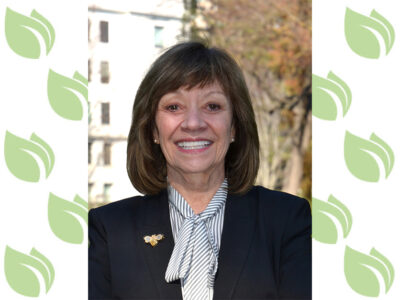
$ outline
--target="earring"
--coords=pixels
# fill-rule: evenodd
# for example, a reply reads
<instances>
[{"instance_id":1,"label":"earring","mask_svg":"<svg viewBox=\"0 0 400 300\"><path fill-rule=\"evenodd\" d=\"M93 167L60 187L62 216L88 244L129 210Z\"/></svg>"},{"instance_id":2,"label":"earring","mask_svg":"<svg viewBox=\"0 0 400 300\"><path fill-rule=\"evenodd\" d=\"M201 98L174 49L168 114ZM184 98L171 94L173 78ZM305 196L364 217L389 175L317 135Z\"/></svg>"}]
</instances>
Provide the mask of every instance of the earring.
<instances>
[{"instance_id":1,"label":"earring","mask_svg":"<svg viewBox=\"0 0 400 300\"><path fill-rule=\"evenodd\" d=\"M232 137L231 142L234 142L235 141L234 137Z\"/></svg>"},{"instance_id":2,"label":"earring","mask_svg":"<svg viewBox=\"0 0 400 300\"><path fill-rule=\"evenodd\" d=\"M157 144L158 144L158 140L156 139L154 139L154 143Z\"/></svg>"}]
</instances>

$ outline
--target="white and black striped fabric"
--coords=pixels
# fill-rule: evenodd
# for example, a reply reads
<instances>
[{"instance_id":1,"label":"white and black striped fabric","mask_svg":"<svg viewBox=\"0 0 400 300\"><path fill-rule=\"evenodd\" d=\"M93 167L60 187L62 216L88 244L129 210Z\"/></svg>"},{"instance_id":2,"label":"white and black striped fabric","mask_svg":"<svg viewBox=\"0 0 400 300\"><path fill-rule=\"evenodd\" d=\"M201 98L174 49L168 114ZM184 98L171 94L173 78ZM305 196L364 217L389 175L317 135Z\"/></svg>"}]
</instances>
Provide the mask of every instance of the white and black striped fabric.
<instances>
[{"instance_id":1,"label":"white and black striped fabric","mask_svg":"<svg viewBox=\"0 0 400 300\"><path fill-rule=\"evenodd\" d=\"M211 300L213 296L213 289L215 276L218 266L218 257L221 240L224 216L225 204L227 196L227 180L226 178L204 211L197 215L193 211L189 205L181 195L169 184L168 191L170 217L175 244L166 272L165 278L167 282L171 282L180 279L182 288L183 300Z\"/></svg>"}]
</instances>

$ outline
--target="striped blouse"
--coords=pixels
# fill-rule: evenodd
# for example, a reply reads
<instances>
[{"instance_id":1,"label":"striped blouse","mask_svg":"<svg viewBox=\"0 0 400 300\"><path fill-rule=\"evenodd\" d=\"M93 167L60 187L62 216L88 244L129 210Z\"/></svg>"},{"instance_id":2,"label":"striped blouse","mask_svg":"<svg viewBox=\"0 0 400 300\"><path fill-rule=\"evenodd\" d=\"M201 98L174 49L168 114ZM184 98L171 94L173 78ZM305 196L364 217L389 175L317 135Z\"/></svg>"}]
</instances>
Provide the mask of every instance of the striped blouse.
<instances>
[{"instance_id":1,"label":"striped blouse","mask_svg":"<svg viewBox=\"0 0 400 300\"><path fill-rule=\"evenodd\" d=\"M225 205L227 194L227 180L226 178L204 211L197 216L199 216L207 211L207 209L213 206L220 206L220 207L213 216L206 219L205 224L208 234L208 241L214 241L214 252L216 255L216 261L215 270L218 266L218 254L220 248L224 217ZM169 184L168 189L169 206L170 218L173 236L175 243L177 242L181 233L180 230L185 219L184 214L188 217L195 215L192 209L181 195ZM213 288L215 273L212 275L208 275L209 279L208 291L203 290L201 291L193 290L198 287L189 285L185 285L185 280L181 277L182 294L184 300L212 300L213 296ZM208 254L209 262L213 257L213 245L209 244L205 246ZM199 261L195 254L199 253L194 248L192 261ZM190 273L193 268L188 271Z\"/></svg>"}]
</instances>

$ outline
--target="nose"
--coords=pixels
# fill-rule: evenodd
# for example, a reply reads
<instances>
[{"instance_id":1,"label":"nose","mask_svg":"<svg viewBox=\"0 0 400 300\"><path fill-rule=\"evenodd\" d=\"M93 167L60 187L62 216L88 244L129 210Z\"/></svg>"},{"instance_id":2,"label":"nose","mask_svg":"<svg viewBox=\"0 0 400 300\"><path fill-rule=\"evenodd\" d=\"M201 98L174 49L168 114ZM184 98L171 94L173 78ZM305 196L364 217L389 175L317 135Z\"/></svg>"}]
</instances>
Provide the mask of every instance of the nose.
<instances>
[{"instance_id":1,"label":"nose","mask_svg":"<svg viewBox=\"0 0 400 300\"><path fill-rule=\"evenodd\" d=\"M202 113L200 109L196 107L191 107L186 113L184 117L185 118L183 122L181 123L182 129L193 131L200 130L201 130L207 127L206 123L203 118Z\"/></svg>"}]
</instances>

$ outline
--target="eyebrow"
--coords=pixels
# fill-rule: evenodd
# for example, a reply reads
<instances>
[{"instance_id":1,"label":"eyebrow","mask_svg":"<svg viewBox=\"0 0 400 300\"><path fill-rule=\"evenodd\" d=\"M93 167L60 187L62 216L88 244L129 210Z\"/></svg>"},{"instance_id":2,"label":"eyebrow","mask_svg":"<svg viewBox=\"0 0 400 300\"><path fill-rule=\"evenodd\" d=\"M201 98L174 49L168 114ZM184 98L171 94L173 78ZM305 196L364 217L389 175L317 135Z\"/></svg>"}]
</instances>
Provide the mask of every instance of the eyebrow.
<instances>
[{"instance_id":1,"label":"eyebrow","mask_svg":"<svg viewBox=\"0 0 400 300\"><path fill-rule=\"evenodd\" d=\"M160 102L164 99L166 98L167 100L174 96L174 95L178 95L182 93L178 90L176 91L169 92L165 94L160 98Z\"/></svg>"}]
</instances>

